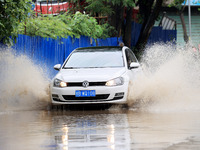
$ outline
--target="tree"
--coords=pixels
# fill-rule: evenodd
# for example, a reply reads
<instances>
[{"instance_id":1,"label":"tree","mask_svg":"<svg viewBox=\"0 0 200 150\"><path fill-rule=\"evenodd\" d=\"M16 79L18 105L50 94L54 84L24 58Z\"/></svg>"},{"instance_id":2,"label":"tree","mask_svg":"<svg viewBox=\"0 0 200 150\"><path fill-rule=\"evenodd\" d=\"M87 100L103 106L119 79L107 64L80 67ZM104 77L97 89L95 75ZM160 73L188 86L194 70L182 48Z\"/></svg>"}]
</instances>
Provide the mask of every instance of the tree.
<instances>
[{"instance_id":1,"label":"tree","mask_svg":"<svg viewBox=\"0 0 200 150\"><path fill-rule=\"evenodd\" d=\"M123 36L123 38L125 45L130 46L131 42L131 29L132 11L133 7L134 7L137 0L125 0L127 1L121 0L87 0L85 1L89 4L88 5L86 8L89 12L93 12L91 14L95 17L107 16L108 18L107 20L110 25L116 29L112 32L111 36L116 36L118 37ZM124 15L126 11L126 16L124 19Z\"/></svg>"},{"instance_id":2,"label":"tree","mask_svg":"<svg viewBox=\"0 0 200 150\"><path fill-rule=\"evenodd\" d=\"M126 19L125 17L126 21L126 24L125 24L123 36L124 44L130 47L131 47L131 37L132 23L132 18L133 8L129 7L127 7L126 12Z\"/></svg>"},{"instance_id":3,"label":"tree","mask_svg":"<svg viewBox=\"0 0 200 150\"><path fill-rule=\"evenodd\" d=\"M142 26L138 40L136 44L135 48L137 51L141 51L144 50L145 46L147 42L153 27L157 18L158 18L160 10L162 6L163 2L163 0L139 0L137 4L138 6L139 4L139 13L142 18Z\"/></svg>"},{"instance_id":4,"label":"tree","mask_svg":"<svg viewBox=\"0 0 200 150\"><path fill-rule=\"evenodd\" d=\"M173 6L176 8L177 8L179 16L180 16L180 18L183 30L183 37L185 42L188 43L189 39L189 37L187 33L187 29L185 23L184 16L184 12L186 5L187 0L186 1L184 0L175 0L169 5L170 7ZM185 3L184 4L184 5L181 4Z\"/></svg>"},{"instance_id":5,"label":"tree","mask_svg":"<svg viewBox=\"0 0 200 150\"><path fill-rule=\"evenodd\" d=\"M12 43L12 39L10 37L14 38L14 39L18 36L12 32L16 29L20 22L26 19L31 8L31 0L1 0L0 3L0 41L6 44L10 44Z\"/></svg>"},{"instance_id":6,"label":"tree","mask_svg":"<svg viewBox=\"0 0 200 150\"><path fill-rule=\"evenodd\" d=\"M78 11L74 14L67 13L56 15L58 16L48 15L42 15L39 17L31 17L26 20L26 22L21 22L16 31L17 33L15 34L25 34L30 36L34 36L49 37L55 39L66 38L69 36L73 37L78 38L82 35L94 38L95 39L100 38L104 38L109 37L108 35L109 29L106 24L100 25L97 23L96 19L86 14L82 14L82 13ZM24 33L24 28L26 25L26 33Z\"/></svg>"},{"instance_id":7,"label":"tree","mask_svg":"<svg viewBox=\"0 0 200 150\"><path fill-rule=\"evenodd\" d=\"M118 36L116 37L122 36L124 41L125 45L130 46L131 44L131 31L132 13L133 7L137 4L139 7L140 20L142 20L142 27L138 41L136 45L136 49L140 51L141 50L143 50L146 44L150 34L155 22L159 15L160 10L162 6L163 0L111 0L86 0L87 3L88 1L88 7L86 8L90 8L90 11L96 12L92 14L95 14L101 12L102 8L105 10L109 10L107 9L108 8L112 10L107 13L108 17L108 21L111 26L113 26L116 31L117 32L113 32L112 36ZM124 19L124 14L126 14L125 17Z\"/></svg>"}]
</instances>

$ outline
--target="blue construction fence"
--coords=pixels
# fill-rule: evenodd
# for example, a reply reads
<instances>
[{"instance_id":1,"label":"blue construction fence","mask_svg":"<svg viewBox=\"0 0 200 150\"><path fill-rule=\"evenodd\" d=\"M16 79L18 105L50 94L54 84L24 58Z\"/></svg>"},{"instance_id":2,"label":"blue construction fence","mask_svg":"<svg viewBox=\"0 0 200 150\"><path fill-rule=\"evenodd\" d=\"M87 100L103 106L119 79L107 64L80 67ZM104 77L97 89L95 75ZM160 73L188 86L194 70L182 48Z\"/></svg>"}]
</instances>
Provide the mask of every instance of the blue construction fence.
<instances>
[{"instance_id":1,"label":"blue construction fence","mask_svg":"<svg viewBox=\"0 0 200 150\"><path fill-rule=\"evenodd\" d=\"M175 44L176 44L177 36L177 30L163 30L162 27L158 26L154 26L152 29L150 36L148 40L147 45L150 45L156 43L166 43L171 42ZM138 40L140 33L142 25L135 22L132 22L131 41L131 47L135 46Z\"/></svg>"},{"instance_id":2,"label":"blue construction fence","mask_svg":"<svg viewBox=\"0 0 200 150\"><path fill-rule=\"evenodd\" d=\"M122 39L121 38L113 37L105 39L97 39L97 41L91 38L85 36L81 36L79 39L70 37L66 38L63 38L56 40L49 38L44 38L36 36L35 37L24 35L18 35L17 39L16 40L16 44L11 48L15 49L18 54L24 54L28 56L28 57L38 65L45 68L47 71L48 76L51 78L58 72L53 69L54 64L62 64L69 54L75 49L79 47L88 47L97 46L97 42L99 46L118 46L120 41L122 41Z\"/></svg>"},{"instance_id":3,"label":"blue construction fence","mask_svg":"<svg viewBox=\"0 0 200 150\"><path fill-rule=\"evenodd\" d=\"M122 42L121 38L114 37L103 39L97 39L97 41L89 37L83 36L82 35L79 39L70 37L66 38L63 38L56 40L49 38L44 38L36 36L35 37L24 35L18 35L18 38L16 39L16 43L12 48L16 50L17 53L24 54L26 55L37 64L38 64L42 67L45 67L47 71L50 78L51 78L58 72L53 69L54 64L62 64L69 54L75 49L79 47L88 47L97 46L118 46L120 42ZM152 44L158 42L164 42L162 43L170 42L175 40L176 42L176 30L162 30L162 27L154 27L150 35L148 42L148 44ZM132 31L131 46L135 46L136 43L140 33L141 27L141 25L134 22L132 24Z\"/></svg>"}]
</instances>

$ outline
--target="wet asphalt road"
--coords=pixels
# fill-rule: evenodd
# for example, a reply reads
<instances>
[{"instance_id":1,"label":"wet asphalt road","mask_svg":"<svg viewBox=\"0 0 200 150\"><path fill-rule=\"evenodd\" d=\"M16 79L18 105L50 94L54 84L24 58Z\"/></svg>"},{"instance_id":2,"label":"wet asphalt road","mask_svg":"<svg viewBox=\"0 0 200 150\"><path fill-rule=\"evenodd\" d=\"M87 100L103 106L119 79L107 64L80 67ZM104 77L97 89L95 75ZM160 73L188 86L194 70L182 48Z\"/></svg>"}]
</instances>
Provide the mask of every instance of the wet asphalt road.
<instances>
[{"instance_id":1,"label":"wet asphalt road","mask_svg":"<svg viewBox=\"0 0 200 150\"><path fill-rule=\"evenodd\" d=\"M68 110L38 111L26 111L4 112L0 112L0 150L84 150L146 150L196 150L200 149L200 112L155 113L123 109L110 109L108 110Z\"/></svg>"}]
</instances>

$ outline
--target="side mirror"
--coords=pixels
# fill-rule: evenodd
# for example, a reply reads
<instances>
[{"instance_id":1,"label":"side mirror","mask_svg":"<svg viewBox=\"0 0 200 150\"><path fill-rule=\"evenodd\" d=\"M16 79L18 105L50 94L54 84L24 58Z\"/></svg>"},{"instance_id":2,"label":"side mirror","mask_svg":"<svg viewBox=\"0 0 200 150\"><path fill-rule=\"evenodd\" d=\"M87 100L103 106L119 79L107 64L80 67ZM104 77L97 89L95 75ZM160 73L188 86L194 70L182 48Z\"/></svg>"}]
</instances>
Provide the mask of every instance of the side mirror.
<instances>
[{"instance_id":1,"label":"side mirror","mask_svg":"<svg viewBox=\"0 0 200 150\"><path fill-rule=\"evenodd\" d=\"M140 65L140 64L136 62L132 62L130 65L130 69L138 68Z\"/></svg>"},{"instance_id":2,"label":"side mirror","mask_svg":"<svg viewBox=\"0 0 200 150\"><path fill-rule=\"evenodd\" d=\"M56 64L54 67L55 70L60 70L61 66L61 64Z\"/></svg>"}]
</instances>

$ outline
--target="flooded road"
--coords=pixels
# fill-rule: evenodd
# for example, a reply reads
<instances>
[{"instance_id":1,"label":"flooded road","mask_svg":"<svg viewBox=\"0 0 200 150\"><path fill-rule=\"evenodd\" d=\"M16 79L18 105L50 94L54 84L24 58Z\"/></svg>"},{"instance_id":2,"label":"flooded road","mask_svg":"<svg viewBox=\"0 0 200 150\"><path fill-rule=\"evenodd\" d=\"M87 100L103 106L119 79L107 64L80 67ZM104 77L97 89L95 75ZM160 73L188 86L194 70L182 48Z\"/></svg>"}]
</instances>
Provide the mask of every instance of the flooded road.
<instances>
[{"instance_id":1,"label":"flooded road","mask_svg":"<svg viewBox=\"0 0 200 150\"><path fill-rule=\"evenodd\" d=\"M156 45L148 49L141 61L144 72L144 76L140 76L137 81L133 81L129 89L127 108L113 107L107 110L51 110L47 109L50 102L48 89L49 81L44 71L45 69L35 64L27 57L23 55L17 55L12 51L4 51L0 52L0 139L0 150L102 150L177 150L196 150L200 149L200 91L200 57L189 52L190 50L175 50L165 45Z\"/></svg>"},{"instance_id":2,"label":"flooded road","mask_svg":"<svg viewBox=\"0 0 200 150\"><path fill-rule=\"evenodd\" d=\"M189 150L200 149L200 112L190 112L168 113L154 113L131 110L114 110L111 109L107 110L96 110L74 111L24 111L1 113L0 116L0 149L4 150L77 150L81 149L94 150L131 150L136 149L161 150L159 149L175 150L179 149L184 150Z\"/></svg>"}]
</instances>

